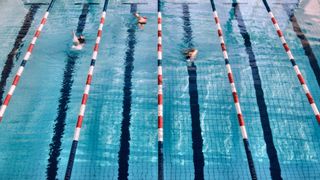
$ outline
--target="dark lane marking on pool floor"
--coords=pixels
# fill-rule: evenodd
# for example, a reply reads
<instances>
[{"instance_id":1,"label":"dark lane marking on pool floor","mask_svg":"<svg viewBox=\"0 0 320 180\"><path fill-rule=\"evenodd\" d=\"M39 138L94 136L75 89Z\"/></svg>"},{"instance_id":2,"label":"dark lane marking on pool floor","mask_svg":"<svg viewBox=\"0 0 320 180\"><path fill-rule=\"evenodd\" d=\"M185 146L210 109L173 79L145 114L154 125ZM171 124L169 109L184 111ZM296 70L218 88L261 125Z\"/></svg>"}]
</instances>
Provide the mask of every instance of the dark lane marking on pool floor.
<instances>
[{"instance_id":1,"label":"dark lane marking on pool floor","mask_svg":"<svg viewBox=\"0 0 320 180\"><path fill-rule=\"evenodd\" d=\"M61 95L59 99L59 105L57 109L58 111L57 116L55 120L54 131L53 135L52 140L49 146L50 148L48 162L46 171L46 175L48 180L56 180L57 173L62 141L61 140L63 136L65 127L66 115L67 117L68 104L70 101L70 97L72 88L73 80L73 75L75 67L76 62L79 57L77 52L69 52L66 65L64 70L62 86L60 90ZM76 32L78 35L82 34L85 27L88 12L89 12L89 4L83 4L82 14L80 15Z\"/></svg>"},{"instance_id":2,"label":"dark lane marking on pool floor","mask_svg":"<svg viewBox=\"0 0 320 180\"><path fill-rule=\"evenodd\" d=\"M258 105L261 123L263 131L264 139L266 143L266 148L269 159L270 165L270 170L272 179L282 179L281 174L281 170L277 153L273 140L272 130L271 129L270 122L267 110L267 107L264 96L264 92L262 88L262 82L260 76L258 67L256 62L255 55L253 51L249 33L247 31L246 26L242 17L241 11L238 3L233 3L232 6L234 7L235 17L238 23L238 26L240 30L240 34L241 34L243 38L246 51L249 57L249 62L252 72L257 103Z\"/></svg>"},{"instance_id":3,"label":"dark lane marking on pool floor","mask_svg":"<svg viewBox=\"0 0 320 180\"><path fill-rule=\"evenodd\" d=\"M199 180L204 179L204 156L202 151L203 147L203 141L201 132L200 113L200 109L198 100L197 77L197 68L194 62L190 62L190 63L187 67L188 73L189 87L190 105L192 132L192 144L193 152L194 174L194 179ZM182 15L183 23L184 35L183 39L184 43L189 47L187 48L193 48L192 37L192 30L191 25L189 8L188 4L184 3L182 4L183 12L183 17Z\"/></svg>"},{"instance_id":4,"label":"dark lane marking on pool floor","mask_svg":"<svg viewBox=\"0 0 320 180\"><path fill-rule=\"evenodd\" d=\"M300 40L302 46L304 50L305 54L308 58L309 62L317 81L319 87L320 85L320 68L318 62L318 61L315 55L307 38L303 32L294 14L293 10L288 9L286 5L285 7L285 11L286 10L292 25L293 29L297 36Z\"/></svg>"},{"instance_id":5,"label":"dark lane marking on pool floor","mask_svg":"<svg viewBox=\"0 0 320 180\"><path fill-rule=\"evenodd\" d=\"M24 3L24 5L39 5L37 6L44 5L49 5L49 3Z\"/></svg>"},{"instance_id":6,"label":"dark lane marking on pool floor","mask_svg":"<svg viewBox=\"0 0 320 180\"><path fill-rule=\"evenodd\" d=\"M17 36L13 47L9 54L7 55L7 59L5 62L5 64L1 73L0 88L0 101L2 105L3 95L4 93L7 80L14 66L14 61L15 57L18 60L21 53L20 50L23 45L24 45L23 40L27 34L29 30L34 19L34 17L36 13L40 7L40 5L36 4L31 4L31 5L28 12L25 17L23 24L20 29Z\"/></svg>"},{"instance_id":7,"label":"dark lane marking on pool floor","mask_svg":"<svg viewBox=\"0 0 320 180\"><path fill-rule=\"evenodd\" d=\"M134 60L134 53L135 49L136 41L135 33L137 28L135 23L128 22L127 27L128 27L127 34L128 32L127 41L127 48L124 65L125 67L124 77L123 98L123 106L121 131L120 144L120 148L118 154L118 179L123 180L128 179L129 158L130 150L130 128L129 130L130 124L131 114L132 92L132 73L134 68L133 64ZM131 4L131 8L130 12L132 13L137 10L137 4Z\"/></svg>"}]
</instances>

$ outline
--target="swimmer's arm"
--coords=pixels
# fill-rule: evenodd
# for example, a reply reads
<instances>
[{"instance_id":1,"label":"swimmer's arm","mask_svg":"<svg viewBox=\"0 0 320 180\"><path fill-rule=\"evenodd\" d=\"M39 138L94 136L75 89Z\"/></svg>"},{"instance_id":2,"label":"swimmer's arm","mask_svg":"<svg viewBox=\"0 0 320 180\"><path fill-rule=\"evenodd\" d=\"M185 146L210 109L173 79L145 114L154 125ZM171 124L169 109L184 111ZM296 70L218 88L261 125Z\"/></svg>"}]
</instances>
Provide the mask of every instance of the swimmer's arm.
<instances>
[{"instance_id":1,"label":"swimmer's arm","mask_svg":"<svg viewBox=\"0 0 320 180\"><path fill-rule=\"evenodd\" d=\"M74 31L73 32L73 43L77 44L81 44L80 43L77 36L76 35Z\"/></svg>"},{"instance_id":2,"label":"swimmer's arm","mask_svg":"<svg viewBox=\"0 0 320 180\"><path fill-rule=\"evenodd\" d=\"M132 14L137 18L139 18L141 16L137 13Z\"/></svg>"}]
</instances>

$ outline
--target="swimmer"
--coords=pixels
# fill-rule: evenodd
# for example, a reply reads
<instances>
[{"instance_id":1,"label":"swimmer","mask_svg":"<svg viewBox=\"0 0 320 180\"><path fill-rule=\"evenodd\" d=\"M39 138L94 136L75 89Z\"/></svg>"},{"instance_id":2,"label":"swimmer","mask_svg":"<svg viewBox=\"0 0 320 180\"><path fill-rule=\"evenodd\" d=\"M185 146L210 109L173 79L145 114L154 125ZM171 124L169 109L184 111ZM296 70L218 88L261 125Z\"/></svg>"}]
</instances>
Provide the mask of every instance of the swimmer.
<instances>
[{"instance_id":1,"label":"swimmer","mask_svg":"<svg viewBox=\"0 0 320 180\"><path fill-rule=\"evenodd\" d=\"M76 35L74 31L73 32L73 44L72 48L77 50L81 50L83 47L85 43L85 37L82 35L81 34L78 38Z\"/></svg>"},{"instance_id":2,"label":"swimmer","mask_svg":"<svg viewBox=\"0 0 320 180\"><path fill-rule=\"evenodd\" d=\"M143 29L145 24L147 23L147 17L143 16L141 16L137 13L132 14L137 18L138 22L138 25L140 29Z\"/></svg>"},{"instance_id":3,"label":"swimmer","mask_svg":"<svg viewBox=\"0 0 320 180\"><path fill-rule=\"evenodd\" d=\"M190 48L192 49L189 49L185 51L184 50L184 54L187 60L190 61L194 61L195 57L196 58L198 51L198 50L194 48Z\"/></svg>"}]
</instances>

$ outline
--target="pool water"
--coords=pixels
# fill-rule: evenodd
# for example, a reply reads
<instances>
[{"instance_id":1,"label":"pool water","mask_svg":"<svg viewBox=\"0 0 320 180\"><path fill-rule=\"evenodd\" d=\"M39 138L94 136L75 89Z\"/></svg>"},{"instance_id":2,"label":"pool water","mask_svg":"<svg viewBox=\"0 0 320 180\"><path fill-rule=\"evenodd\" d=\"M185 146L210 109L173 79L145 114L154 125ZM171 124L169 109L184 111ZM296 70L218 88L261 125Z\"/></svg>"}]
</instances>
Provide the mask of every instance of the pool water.
<instances>
[{"instance_id":1,"label":"pool water","mask_svg":"<svg viewBox=\"0 0 320 180\"><path fill-rule=\"evenodd\" d=\"M194 179L203 175L204 179L251 179L250 174L222 54L209 0L199 0L189 4L180 4L186 1L164 1L163 6L163 56L164 132L164 179ZM116 179L126 177L130 179L157 179L158 172L157 129L157 1L131 1L148 3L137 5L137 11L148 18L148 23L142 31L136 25L136 19L131 15L132 5L122 3L130 1L110 0L97 61L71 179ZM56 0L50 15L8 108L0 125L0 179L63 179L66 168L84 86L99 23L103 1L64 1ZM237 5L225 0L216 3L241 104L258 179L269 179L279 177L286 179L318 179L320 175L320 128L266 11L261 0L250 1L240 0ZM313 64L320 64L320 2L316 0L293 1L268 1L317 104L320 105L319 73L310 64L310 49L305 54L306 41L303 45L293 26L293 14L313 53ZM20 31L26 35L16 49L17 54L13 59L13 64L0 71L9 75L3 88L5 96L31 39L48 5L34 5L30 15L31 6L23 3L40 3L35 0L1 0L0 5L0 66L4 67ZM87 43L82 51L76 52L71 50L73 30L79 33L83 30ZM200 51L194 64L187 63L182 52L193 47ZM31 20L29 29L20 30L28 13Z\"/></svg>"}]
</instances>

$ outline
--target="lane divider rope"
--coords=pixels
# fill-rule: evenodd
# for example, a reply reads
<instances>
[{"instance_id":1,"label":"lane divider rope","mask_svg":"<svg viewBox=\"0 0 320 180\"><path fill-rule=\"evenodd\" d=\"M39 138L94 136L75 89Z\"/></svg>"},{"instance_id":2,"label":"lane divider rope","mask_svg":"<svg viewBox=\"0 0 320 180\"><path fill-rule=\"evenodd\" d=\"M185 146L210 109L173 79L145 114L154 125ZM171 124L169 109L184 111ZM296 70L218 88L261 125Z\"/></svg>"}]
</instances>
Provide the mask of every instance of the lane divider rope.
<instances>
[{"instance_id":1,"label":"lane divider rope","mask_svg":"<svg viewBox=\"0 0 320 180\"><path fill-rule=\"evenodd\" d=\"M20 29L15 41L12 49L8 55L3 68L1 72L0 83L0 101L2 104L2 100L5 89L7 83L7 79L8 79L15 64L15 59L19 59L20 53L21 50L24 44L23 40L26 36L27 35L32 24L34 20L34 18L40 7L40 5L36 4L31 4L31 5L28 12L25 16L25 18L23 24Z\"/></svg>"},{"instance_id":2,"label":"lane divider rope","mask_svg":"<svg viewBox=\"0 0 320 180\"><path fill-rule=\"evenodd\" d=\"M241 12L240 8L240 4L235 0L233 0L232 6L233 8L234 16L238 23L238 27L241 35L243 39L244 47L245 45L245 50L248 56L249 64L251 69L252 77L254 80L253 84L255 91L256 100L260 116L260 120L262 128L263 135L266 147L266 152L268 156L269 162L269 168L272 179L282 180L281 169L278 156L277 150L274 143L273 136L272 128L271 128L269 115L268 113L266 101L264 95L264 91L262 87L263 83L260 76L259 67L256 60L256 56L252 46L251 37L248 31ZM231 20L228 22L232 23Z\"/></svg>"},{"instance_id":3,"label":"lane divider rope","mask_svg":"<svg viewBox=\"0 0 320 180\"><path fill-rule=\"evenodd\" d=\"M309 103L319 124L320 124L320 115L319 111L317 107L310 91L304 79L303 75L302 75L298 66L295 61L294 57L291 51L279 26L266 0L262 0L268 13L275 28L279 38L280 39L285 50L292 65L302 87L305 93Z\"/></svg>"},{"instance_id":4,"label":"lane divider rope","mask_svg":"<svg viewBox=\"0 0 320 180\"><path fill-rule=\"evenodd\" d=\"M96 42L93 49L92 59L90 65L87 76L84 92L82 98L80 109L75 130L72 144L70 152L66 171L64 180L68 180L71 178L72 170L76 153L78 143L79 139L85 111L88 98L92 79L93 74L96 60L97 58L100 41L102 36L102 32L105 21L107 7L109 0L105 0L102 14L101 15L100 22L97 34Z\"/></svg>"},{"instance_id":5,"label":"lane divider rope","mask_svg":"<svg viewBox=\"0 0 320 180\"><path fill-rule=\"evenodd\" d=\"M251 152L249 145L248 137L245 125L245 122L242 113L238 96L236 88L234 81L234 79L229 61L226 47L223 36L222 30L219 19L216 9L215 5L214 0L210 0L211 2L213 13L214 19L217 26L219 39L220 39L221 47L225 61L226 69L227 69L228 77L231 88L235 106L237 112L237 116L239 123L242 136L249 167L250 172L252 180L253 179L257 179L256 171L255 168Z\"/></svg>"},{"instance_id":6,"label":"lane divider rope","mask_svg":"<svg viewBox=\"0 0 320 180\"><path fill-rule=\"evenodd\" d=\"M161 4L161 0L158 0L158 41L157 45L158 61L158 107L158 180L162 180L164 179L163 174L164 176L163 160L164 162L163 145L163 88L162 69L162 21Z\"/></svg>"},{"instance_id":7,"label":"lane divider rope","mask_svg":"<svg viewBox=\"0 0 320 180\"><path fill-rule=\"evenodd\" d=\"M26 53L20 65L9 90L4 100L0 109L0 123L7 108L15 90L21 77L25 67L32 53L32 52L37 40L39 37L44 26L47 21L48 15L49 17L49 12L52 8L55 1L56 0L52 0L49 5L42 19L40 24L37 29L31 42L30 43Z\"/></svg>"}]
</instances>

